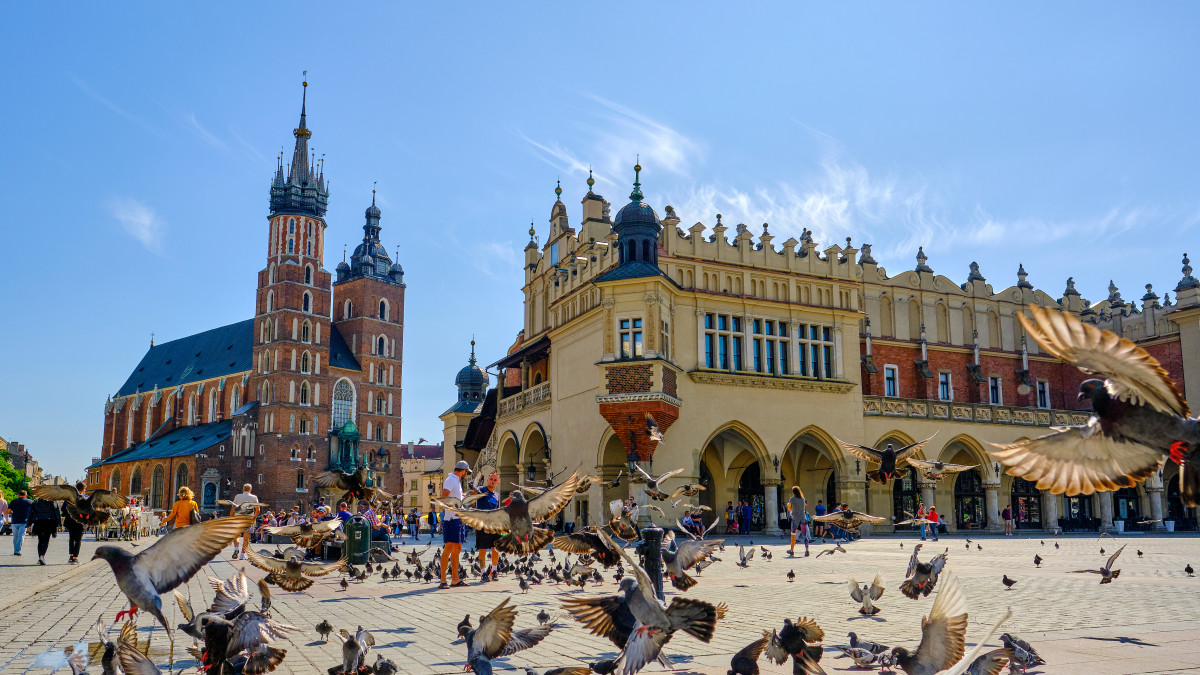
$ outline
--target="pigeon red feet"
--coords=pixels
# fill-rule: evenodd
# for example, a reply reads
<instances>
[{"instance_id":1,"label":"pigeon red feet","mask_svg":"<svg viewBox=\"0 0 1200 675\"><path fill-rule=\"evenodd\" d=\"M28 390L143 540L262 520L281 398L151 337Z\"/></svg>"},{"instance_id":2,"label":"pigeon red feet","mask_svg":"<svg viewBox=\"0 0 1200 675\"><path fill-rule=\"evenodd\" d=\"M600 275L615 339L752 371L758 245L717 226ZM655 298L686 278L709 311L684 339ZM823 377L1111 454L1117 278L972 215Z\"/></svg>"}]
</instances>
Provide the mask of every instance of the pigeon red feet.
<instances>
[{"instance_id":1,"label":"pigeon red feet","mask_svg":"<svg viewBox=\"0 0 1200 675\"><path fill-rule=\"evenodd\" d=\"M1189 449L1187 442L1181 441L1176 441L1170 445L1170 460L1181 466Z\"/></svg>"},{"instance_id":2,"label":"pigeon red feet","mask_svg":"<svg viewBox=\"0 0 1200 675\"><path fill-rule=\"evenodd\" d=\"M119 612L116 616L114 621L119 623L123 617L127 616L130 621L135 621L138 608L136 605L131 605L130 609Z\"/></svg>"}]
</instances>

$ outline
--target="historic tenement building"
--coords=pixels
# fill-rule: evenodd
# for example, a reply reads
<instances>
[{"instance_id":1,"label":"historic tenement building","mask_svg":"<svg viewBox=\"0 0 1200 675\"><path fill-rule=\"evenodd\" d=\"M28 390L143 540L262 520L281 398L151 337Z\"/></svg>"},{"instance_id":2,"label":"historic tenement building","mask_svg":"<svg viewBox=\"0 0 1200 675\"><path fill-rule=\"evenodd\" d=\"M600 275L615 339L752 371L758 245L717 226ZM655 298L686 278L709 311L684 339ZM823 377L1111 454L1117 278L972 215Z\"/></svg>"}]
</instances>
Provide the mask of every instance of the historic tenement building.
<instances>
[{"instance_id":1,"label":"historic tenement building","mask_svg":"<svg viewBox=\"0 0 1200 675\"><path fill-rule=\"evenodd\" d=\"M720 513L728 501L751 500L760 529L775 531L782 491L798 484L811 504L841 502L877 515L902 517L920 501L936 505L952 529L1000 528L999 511L1011 503L1023 529L1138 529L1137 520L1163 517L1178 528L1195 527L1194 514L1180 506L1173 465L1135 488L1083 497L1053 496L1009 475L984 452L987 445L1045 434L1051 425L1083 423L1089 414L1075 403L1081 373L1049 356L1024 335L1015 316L1033 304L1058 308L1136 341L1157 357L1193 400L1200 400L1200 286L1185 257L1174 300L1147 285L1140 300L1126 300L1111 284L1107 297L1094 303L1081 297L1070 278L1057 297L1035 288L1019 266L1012 284L992 285L974 263L962 284L935 272L922 250L913 269L888 272L873 259L869 245L819 245L809 233L777 243L765 223L757 235L743 224L685 225L670 205L662 217L645 201L636 177L631 201L610 217L610 203L589 188L575 227L561 198L553 204L544 242L532 230L525 251L524 326L508 353L489 367L502 375L479 403L469 397L482 390L460 387L459 402L444 414L447 465L460 458L500 467L505 483L578 467L612 480L634 460L653 473L686 468L668 487L690 482L707 486L698 500ZM911 476L884 487L865 482L866 465L842 450L835 439L870 445L905 444L932 436L923 457L974 465L976 469L933 485ZM594 522L605 501L630 495L625 481L616 489L596 484L567 510L568 517ZM657 449L648 442L644 418L652 412L666 439Z\"/></svg>"},{"instance_id":2,"label":"historic tenement building","mask_svg":"<svg viewBox=\"0 0 1200 675\"><path fill-rule=\"evenodd\" d=\"M322 165L310 156L305 100L296 130L293 157L286 167L281 157L271 182L265 262L257 277L253 318L150 347L124 384L107 402L100 459L88 467L88 483L143 498L151 507L168 509L179 486L192 487L206 512L215 508L215 500L240 492L243 483L252 483L259 498L277 508L316 502L311 477L333 465L348 470L366 462L377 486L401 479L389 460L400 446L404 294L403 269L391 260L380 240L382 214L373 197L365 213L362 241L348 261L339 262L333 275L325 268L327 188Z\"/></svg>"}]
</instances>

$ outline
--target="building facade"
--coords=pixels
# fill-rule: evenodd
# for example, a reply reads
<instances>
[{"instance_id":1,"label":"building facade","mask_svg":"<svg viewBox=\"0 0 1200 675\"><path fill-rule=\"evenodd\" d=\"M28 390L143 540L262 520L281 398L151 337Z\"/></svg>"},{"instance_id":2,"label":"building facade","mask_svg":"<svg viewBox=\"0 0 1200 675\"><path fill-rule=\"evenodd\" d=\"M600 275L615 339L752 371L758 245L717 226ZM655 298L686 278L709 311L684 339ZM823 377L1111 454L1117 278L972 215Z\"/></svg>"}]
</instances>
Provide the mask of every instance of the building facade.
<instances>
[{"instance_id":1,"label":"building facade","mask_svg":"<svg viewBox=\"0 0 1200 675\"><path fill-rule=\"evenodd\" d=\"M401 479L390 458L399 448L405 287L401 265L392 261L380 241L381 213L373 197L366 211L362 240L348 261L339 262L334 275L325 268L328 192L323 169L307 148L312 131L306 125L306 90L290 163L280 158L270 186L264 267L258 272L253 318L151 347L123 385L106 403L101 457L86 469L88 484L139 497L152 508L169 508L179 487L190 486L206 512L215 511L215 501L240 492L242 484L251 483L261 500L279 508L316 503L312 476L331 467L350 471L362 464L369 466L374 484L384 487Z\"/></svg>"},{"instance_id":2,"label":"building facade","mask_svg":"<svg viewBox=\"0 0 1200 675\"><path fill-rule=\"evenodd\" d=\"M1016 315L1032 305L1055 307L1135 341L1159 359L1187 394L1200 395L1200 287L1185 257L1175 302L1147 287L1139 303L1125 300L1114 286L1098 303L1082 298L1070 278L1058 298L1034 287L1020 266L1011 285L992 286L973 263L964 284L935 273L922 249L912 269L889 273L873 259L870 245L819 245L808 232L777 244L766 223L756 237L745 224L684 225L670 205L661 217L643 198L636 168L634 191L616 216L589 179L578 228L572 227L561 194L552 206L546 239L540 244L532 227L525 251L524 326L507 355L490 366L501 376L475 410L461 401L444 415L447 467L459 458L500 468L505 484L574 468L612 480L635 460L652 474L685 467L668 487L690 482L707 487L695 501L711 507L710 520L741 499L753 503L756 529L776 532L780 505L793 484L803 489L809 504L845 502L857 510L900 520L920 502L937 507L951 529L1001 529L1000 510L1011 504L1021 529L1137 529L1139 520L1164 518L1180 528L1195 527L1195 514L1181 506L1172 465L1135 488L1083 497L1054 496L1010 475L984 452L987 445L1047 434L1051 425L1080 424L1090 415L1074 399L1083 374L1043 352L1024 336ZM879 447L930 438L921 456L977 467L935 484L909 476L884 487L866 482L867 466L840 448L838 440ZM615 490L599 483L567 509L568 517L591 523L609 499L645 495L625 481ZM655 447L646 434L645 413L651 413L666 439Z\"/></svg>"}]
</instances>

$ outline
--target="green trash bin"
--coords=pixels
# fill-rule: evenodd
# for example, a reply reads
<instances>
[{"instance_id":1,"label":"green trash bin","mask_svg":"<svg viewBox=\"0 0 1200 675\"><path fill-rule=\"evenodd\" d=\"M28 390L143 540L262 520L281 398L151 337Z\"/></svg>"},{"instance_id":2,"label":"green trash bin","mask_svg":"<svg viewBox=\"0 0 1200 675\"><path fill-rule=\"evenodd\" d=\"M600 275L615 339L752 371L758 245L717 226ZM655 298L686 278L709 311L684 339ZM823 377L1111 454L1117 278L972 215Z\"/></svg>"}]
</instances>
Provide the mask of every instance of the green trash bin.
<instances>
[{"instance_id":1,"label":"green trash bin","mask_svg":"<svg viewBox=\"0 0 1200 675\"><path fill-rule=\"evenodd\" d=\"M360 565L368 562L368 554L370 549L371 529L364 517L355 515L345 525L347 554L350 563Z\"/></svg>"}]
</instances>

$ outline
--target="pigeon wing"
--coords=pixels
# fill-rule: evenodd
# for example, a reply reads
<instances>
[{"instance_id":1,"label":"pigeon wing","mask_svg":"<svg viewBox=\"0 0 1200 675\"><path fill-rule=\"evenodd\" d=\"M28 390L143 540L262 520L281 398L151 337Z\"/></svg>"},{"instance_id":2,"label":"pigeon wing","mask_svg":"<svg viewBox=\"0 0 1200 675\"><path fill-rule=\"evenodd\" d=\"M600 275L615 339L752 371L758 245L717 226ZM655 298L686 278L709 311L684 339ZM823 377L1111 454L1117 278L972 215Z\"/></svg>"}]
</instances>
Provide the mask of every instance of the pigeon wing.
<instances>
[{"instance_id":1,"label":"pigeon wing","mask_svg":"<svg viewBox=\"0 0 1200 675\"><path fill-rule=\"evenodd\" d=\"M349 490L352 486L348 480L351 475L338 470L332 470L319 473L313 479L316 486L321 487L334 488L344 490Z\"/></svg>"},{"instance_id":2,"label":"pigeon wing","mask_svg":"<svg viewBox=\"0 0 1200 675\"><path fill-rule=\"evenodd\" d=\"M751 662L755 662L759 660L764 649L770 638L770 634L764 631L764 636L752 642L735 654L734 659L741 658L746 659Z\"/></svg>"},{"instance_id":3,"label":"pigeon wing","mask_svg":"<svg viewBox=\"0 0 1200 675\"><path fill-rule=\"evenodd\" d=\"M512 598L505 598L503 602L480 620L479 626L472 634L473 650L477 651L489 659L496 658L506 647L512 635L512 629L516 614L516 610L509 604Z\"/></svg>"},{"instance_id":4,"label":"pigeon wing","mask_svg":"<svg viewBox=\"0 0 1200 675\"><path fill-rule=\"evenodd\" d=\"M339 560L331 563L321 563L301 562L301 569L302 574L308 577L315 577L324 576L343 568L348 562L348 558L344 557Z\"/></svg>"},{"instance_id":5,"label":"pigeon wing","mask_svg":"<svg viewBox=\"0 0 1200 675\"><path fill-rule=\"evenodd\" d=\"M465 524L474 529L490 533L505 534L511 529L511 522L507 513L504 509L485 510L469 509L458 509L435 498L434 502L446 510L456 514Z\"/></svg>"},{"instance_id":6,"label":"pigeon wing","mask_svg":"<svg viewBox=\"0 0 1200 675\"><path fill-rule=\"evenodd\" d=\"M698 540L691 540L680 543L676 554L676 558L681 569L686 570L698 563L712 556L723 540L702 541Z\"/></svg>"},{"instance_id":7,"label":"pigeon wing","mask_svg":"<svg viewBox=\"0 0 1200 675\"><path fill-rule=\"evenodd\" d=\"M903 447L897 451L896 461L897 465L907 460L912 456L923 449L923 447L937 435L936 431L934 435L924 440L915 442L909 445Z\"/></svg>"},{"instance_id":8,"label":"pigeon wing","mask_svg":"<svg viewBox=\"0 0 1200 675\"><path fill-rule=\"evenodd\" d=\"M641 622L637 622L634 630L627 642L624 651L621 656L622 666L621 672L625 675L631 675L640 671L643 667L657 659L664 645L671 637L670 632L659 630L649 630L639 631L638 628L642 626Z\"/></svg>"},{"instance_id":9,"label":"pigeon wing","mask_svg":"<svg viewBox=\"0 0 1200 675\"><path fill-rule=\"evenodd\" d=\"M862 602L864 597L862 588L853 577L849 577L848 582L850 589L850 595L853 600L857 602Z\"/></svg>"},{"instance_id":10,"label":"pigeon wing","mask_svg":"<svg viewBox=\"0 0 1200 675\"><path fill-rule=\"evenodd\" d=\"M263 556L252 550L249 549L245 551L247 558L255 567L272 574L288 575L288 560L278 559L271 557Z\"/></svg>"},{"instance_id":11,"label":"pigeon wing","mask_svg":"<svg viewBox=\"0 0 1200 675\"><path fill-rule=\"evenodd\" d=\"M1002 624L1012 617L1012 612L1009 608L1003 617L997 622L993 626L984 638L978 641L975 647L953 666L938 675L962 675L966 673L973 675L998 675L1007 664L1012 653L1009 649L999 649L980 655L992 637Z\"/></svg>"},{"instance_id":12,"label":"pigeon wing","mask_svg":"<svg viewBox=\"0 0 1200 675\"><path fill-rule=\"evenodd\" d=\"M1187 418L1189 412L1187 403L1161 364L1145 350L1128 339L1083 322L1068 314L1032 306L1033 321L1018 313L1018 318L1027 332L1051 354L1074 365L1085 373L1104 378L1106 387L1110 394L1131 403L1149 406L1161 412Z\"/></svg>"},{"instance_id":13,"label":"pigeon wing","mask_svg":"<svg viewBox=\"0 0 1200 675\"><path fill-rule=\"evenodd\" d=\"M123 643L119 643L117 650L122 671L127 675L161 675L161 671L156 667L150 659L134 646Z\"/></svg>"},{"instance_id":14,"label":"pigeon wing","mask_svg":"<svg viewBox=\"0 0 1200 675\"><path fill-rule=\"evenodd\" d=\"M509 639L497 657L507 656L520 651L533 647L543 640L552 630L551 626L547 625L541 625L536 627L513 631Z\"/></svg>"},{"instance_id":15,"label":"pigeon wing","mask_svg":"<svg viewBox=\"0 0 1200 675\"><path fill-rule=\"evenodd\" d=\"M261 613L250 611L240 615L233 621L226 653L237 653L247 649L252 649L261 644L266 644L274 640L286 637L287 633L299 631L295 627L277 622L268 618Z\"/></svg>"},{"instance_id":16,"label":"pigeon wing","mask_svg":"<svg viewBox=\"0 0 1200 675\"><path fill-rule=\"evenodd\" d=\"M965 637L968 616L966 602L961 589L961 585L956 577L949 577L938 592L928 617L922 619L922 639L914 655L916 660L926 668L936 671L951 668L963 657L965 650Z\"/></svg>"},{"instance_id":17,"label":"pigeon wing","mask_svg":"<svg viewBox=\"0 0 1200 675\"><path fill-rule=\"evenodd\" d=\"M255 522L253 516L234 516L202 522L198 524L173 530L146 550L135 556L132 565L149 579L157 593L163 593L185 582Z\"/></svg>"},{"instance_id":18,"label":"pigeon wing","mask_svg":"<svg viewBox=\"0 0 1200 675\"><path fill-rule=\"evenodd\" d=\"M1010 444L992 444L997 450L988 450L989 454L1007 466L1006 473L1036 483L1038 489L1049 490L1054 494L1087 495L1100 491L1109 491L1131 486L1156 472L1165 459L1162 452L1103 432L1098 419L1093 416L1085 426L1064 427L1051 434Z\"/></svg>"},{"instance_id":19,"label":"pigeon wing","mask_svg":"<svg viewBox=\"0 0 1200 675\"><path fill-rule=\"evenodd\" d=\"M782 643L776 629L769 632L764 631L765 649L768 659L777 664L781 664L786 662L790 655L789 651Z\"/></svg>"},{"instance_id":20,"label":"pigeon wing","mask_svg":"<svg viewBox=\"0 0 1200 675\"><path fill-rule=\"evenodd\" d=\"M869 590L870 596L872 600L877 600L883 596L885 588L881 570L877 573Z\"/></svg>"},{"instance_id":21,"label":"pigeon wing","mask_svg":"<svg viewBox=\"0 0 1200 675\"><path fill-rule=\"evenodd\" d=\"M176 590L173 592L175 601L186 622L191 623L194 619L194 612L189 602Z\"/></svg>"},{"instance_id":22,"label":"pigeon wing","mask_svg":"<svg viewBox=\"0 0 1200 675\"><path fill-rule=\"evenodd\" d=\"M922 544L916 544L913 548L908 567L905 576L907 578L912 576L919 561L918 556Z\"/></svg>"},{"instance_id":23,"label":"pigeon wing","mask_svg":"<svg viewBox=\"0 0 1200 675\"><path fill-rule=\"evenodd\" d=\"M1110 556L1107 561L1105 568L1111 571L1113 568L1116 560L1124 549L1125 547L1124 545Z\"/></svg>"},{"instance_id":24,"label":"pigeon wing","mask_svg":"<svg viewBox=\"0 0 1200 675\"><path fill-rule=\"evenodd\" d=\"M224 615L246 604L250 599L250 593L244 571L240 571L237 576L226 581L222 581L209 577L210 584L214 587L214 598L208 612Z\"/></svg>"},{"instance_id":25,"label":"pigeon wing","mask_svg":"<svg viewBox=\"0 0 1200 675\"><path fill-rule=\"evenodd\" d=\"M563 607L577 620L594 635L611 639L616 632L616 620L623 609L624 599L620 596L607 596L599 598L567 599L563 601Z\"/></svg>"},{"instance_id":26,"label":"pigeon wing","mask_svg":"<svg viewBox=\"0 0 1200 675\"><path fill-rule=\"evenodd\" d=\"M112 491L105 489L95 489L89 495L91 505L93 509L108 509L123 508L128 505L128 500L124 497Z\"/></svg>"},{"instance_id":27,"label":"pigeon wing","mask_svg":"<svg viewBox=\"0 0 1200 675\"><path fill-rule=\"evenodd\" d=\"M529 501L528 508L528 514L531 520L535 522L544 521L552 517L565 507L573 497L579 482L579 477L574 471L563 483L548 489Z\"/></svg>"},{"instance_id":28,"label":"pigeon wing","mask_svg":"<svg viewBox=\"0 0 1200 675\"><path fill-rule=\"evenodd\" d=\"M80 497L80 492L70 485L40 485L32 488L33 493L36 498L48 501L60 501L64 500L73 502Z\"/></svg>"},{"instance_id":29,"label":"pigeon wing","mask_svg":"<svg viewBox=\"0 0 1200 675\"><path fill-rule=\"evenodd\" d=\"M845 442L835 438L836 441L848 452L862 460L877 464L882 464L882 453L877 449L866 446Z\"/></svg>"}]
</instances>

